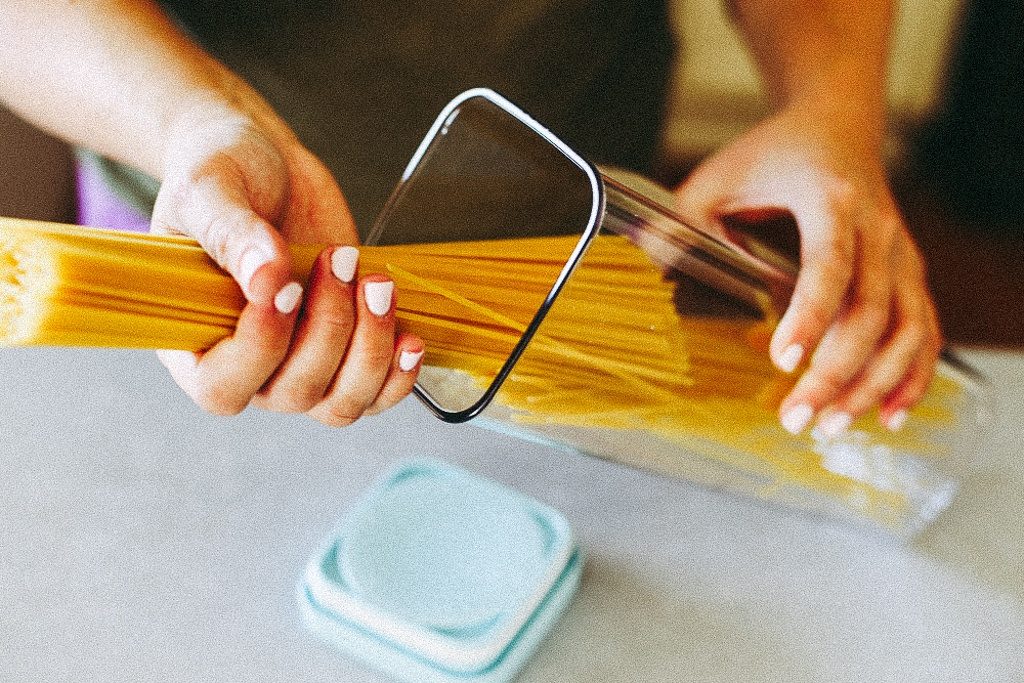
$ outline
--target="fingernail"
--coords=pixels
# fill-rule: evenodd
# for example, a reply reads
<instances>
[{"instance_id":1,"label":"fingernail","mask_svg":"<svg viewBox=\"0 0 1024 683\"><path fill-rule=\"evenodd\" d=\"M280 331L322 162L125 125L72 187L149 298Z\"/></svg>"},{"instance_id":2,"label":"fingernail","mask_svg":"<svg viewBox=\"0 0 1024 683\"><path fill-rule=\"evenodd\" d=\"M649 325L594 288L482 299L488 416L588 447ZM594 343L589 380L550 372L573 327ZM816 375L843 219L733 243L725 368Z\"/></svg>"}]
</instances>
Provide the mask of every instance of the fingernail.
<instances>
[{"instance_id":1,"label":"fingernail","mask_svg":"<svg viewBox=\"0 0 1024 683\"><path fill-rule=\"evenodd\" d=\"M367 307L376 316L381 317L386 316L391 307L391 303L394 287L393 281L384 281L382 282L367 282L364 286L364 295Z\"/></svg>"},{"instance_id":2,"label":"fingernail","mask_svg":"<svg viewBox=\"0 0 1024 683\"><path fill-rule=\"evenodd\" d=\"M349 246L344 246L336 249L331 256L331 265L332 273L341 281L345 283L350 283L353 279L355 275L358 260L359 252L357 248Z\"/></svg>"},{"instance_id":3,"label":"fingernail","mask_svg":"<svg viewBox=\"0 0 1024 683\"><path fill-rule=\"evenodd\" d=\"M799 364L803 357L804 353L804 349L802 345L796 344L792 344L785 349L778 359L778 367L786 373L792 373Z\"/></svg>"},{"instance_id":4,"label":"fingernail","mask_svg":"<svg viewBox=\"0 0 1024 683\"><path fill-rule=\"evenodd\" d=\"M252 279L257 270L272 260L272 256L268 254L261 249L253 247L246 251L241 260L240 266L240 280L244 288L248 290L251 286Z\"/></svg>"},{"instance_id":5,"label":"fingernail","mask_svg":"<svg viewBox=\"0 0 1024 683\"><path fill-rule=\"evenodd\" d=\"M891 415L886 423L886 426L890 431L895 432L899 431L905 424L908 418L908 411L904 409L899 409Z\"/></svg>"},{"instance_id":6,"label":"fingernail","mask_svg":"<svg viewBox=\"0 0 1024 683\"><path fill-rule=\"evenodd\" d=\"M399 359L399 367L401 371L408 372L415 368L417 364L424 354L423 350L413 352L413 351L402 350Z\"/></svg>"},{"instance_id":7,"label":"fingernail","mask_svg":"<svg viewBox=\"0 0 1024 683\"><path fill-rule=\"evenodd\" d=\"M301 298L303 290L301 286L295 281L284 286L274 297L274 304L276 309L281 313L287 315L292 313L297 306Z\"/></svg>"},{"instance_id":8,"label":"fingernail","mask_svg":"<svg viewBox=\"0 0 1024 683\"><path fill-rule=\"evenodd\" d=\"M833 439L845 433L852 423L852 416L844 412L837 412L829 415L824 418L818 423L817 428L821 435L827 439Z\"/></svg>"},{"instance_id":9,"label":"fingernail","mask_svg":"<svg viewBox=\"0 0 1024 683\"><path fill-rule=\"evenodd\" d=\"M781 418L781 423L785 430L794 435L800 434L807 426L810 422L814 414L813 408L807 404L800 404L788 410Z\"/></svg>"}]
</instances>

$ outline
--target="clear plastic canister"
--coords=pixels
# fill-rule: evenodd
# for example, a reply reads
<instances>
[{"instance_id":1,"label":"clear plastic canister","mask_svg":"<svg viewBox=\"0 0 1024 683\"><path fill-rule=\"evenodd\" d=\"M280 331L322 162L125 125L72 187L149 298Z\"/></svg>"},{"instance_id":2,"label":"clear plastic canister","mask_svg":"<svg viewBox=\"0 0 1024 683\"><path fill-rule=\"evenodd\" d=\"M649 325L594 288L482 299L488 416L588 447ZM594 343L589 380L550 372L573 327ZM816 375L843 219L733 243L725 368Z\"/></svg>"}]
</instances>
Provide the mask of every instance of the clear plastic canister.
<instances>
[{"instance_id":1,"label":"clear plastic canister","mask_svg":"<svg viewBox=\"0 0 1024 683\"><path fill-rule=\"evenodd\" d=\"M866 524L905 538L917 532L948 506L961 478L974 464L989 412L985 380L948 350L944 353L929 391L898 433L880 427L876 412L860 418L844 435L829 440L814 430L794 437L781 428L776 409L796 379L779 372L769 360L767 344L792 290L796 268L776 252L738 232L711 234L689 227L666 207L672 196L654 184L628 174L602 172L606 205L601 229L536 335L542 341L559 335L561 304L571 305L573 285L591 280L606 264L605 252L610 248L633 255L627 272L653 294L629 303L636 315L611 312L607 329L583 331L575 342L562 336L559 341L583 350L595 344L615 344L611 329L629 325L650 339L642 344L650 360L562 374L557 381L531 375L539 349L527 349L483 419L492 428L719 489ZM634 368L642 377L628 377Z\"/></svg>"},{"instance_id":2,"label":"clear plastic canister","mask_svg":"<svg viewBox=\"0 0 1024 683\"><path fill-rule=\"evenodd\" d=\"M477 90L461 94L444 109L418 150L368 238L368 243L415 248L416 257L391 270L399 287L399 319L428 342L417 393L442 420L479 424L695 483L863 523L907 538L946 508L975 455L987 414L985 381L950 353L945 353L929 391L898 433L880 427L875 413L862 417L841 437L828 440L813 432L795 437L782 430L776 411L795 379L776 370L767 354L770 337L790 298L797 271L793 261L741 231L692 227L674 212L671 193L637 176L594 167L521 110L491 91Z\"/></svg>"}]
</instances>

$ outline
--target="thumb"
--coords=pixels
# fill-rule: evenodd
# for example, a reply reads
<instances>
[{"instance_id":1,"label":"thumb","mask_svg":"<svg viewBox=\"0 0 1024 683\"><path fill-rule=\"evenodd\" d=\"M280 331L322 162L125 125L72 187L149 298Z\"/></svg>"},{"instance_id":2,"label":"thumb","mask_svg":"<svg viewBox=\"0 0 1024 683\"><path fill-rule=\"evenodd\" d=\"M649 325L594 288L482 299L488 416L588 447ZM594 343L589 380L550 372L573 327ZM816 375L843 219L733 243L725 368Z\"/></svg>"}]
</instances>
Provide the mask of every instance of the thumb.
<instances>
[{"instance_id":1,"label":"thumb","mask_svg":"<svg viewBox=\"0 0 1024 683\"><path fill-rule=\"evenodd\" d=\"M721 219L734 212L731 208L739 204L749 204L747 200L738 196L735 189L736 179L731 177L722 177L716 171L714 166L705 165L693 172L676 190L676 207L681 217L693 225L718 238L728 241L728 232Z\"/></svg>"},{"instance_id":2,"label":"thumb","mask_svg":"<svg viewBox=\"0 0 1024 683\"><path fill-rule=\"evenodd\" d=\"M770 352L775 364L785 371L792 371L802 357L815 348L842 308L852 275L855 243L852 230L853 220L848 203L833 201L818 175L810 169L780 163L775 173L756 176L730 201L720 206L721 213L731 215L782 210L792 215L796 222L800 238L800 268L789 304L772 337Z\"/></svg>"},{"instance_id":3,"label":"thumb","mask_svg":"<svg viewBox=\"0 0 1024 683\"><path fill-rule=\"evenodd\" d=\"M178 190L167 184L161 187L154 209L152 228L154 232L187 235L197 240L214 261L237 281L248 301L261 306L270 305L285 286L292 281L291 257L283 238L277 230L254 211L242 193L220 184L207 180Z\"/></svg>"},{"instance_id":4,"label":"thumb","mask_svg":"<svg viewBox=\"0 0 1024 683\"><path fill-rule=\"evenodd\" d=\"M728 192L720 181L716 181L711 173L707 173L704 168L698 168L676 189L676 207L683 218L702 226L715 223L718 217L718 209L726 200Z\"/></svg>"}]
</instances>

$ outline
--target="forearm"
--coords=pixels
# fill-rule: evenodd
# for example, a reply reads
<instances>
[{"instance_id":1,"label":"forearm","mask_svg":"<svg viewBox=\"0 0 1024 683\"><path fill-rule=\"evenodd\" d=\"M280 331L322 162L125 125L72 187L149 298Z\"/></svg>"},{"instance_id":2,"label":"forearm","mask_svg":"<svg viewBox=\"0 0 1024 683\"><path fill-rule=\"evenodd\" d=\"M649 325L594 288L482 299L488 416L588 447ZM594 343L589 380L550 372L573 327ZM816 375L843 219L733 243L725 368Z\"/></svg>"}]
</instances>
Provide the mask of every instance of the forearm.
<instances>
[{"instance_id":1,"label":"forearm","mask_svg":"<svg viewBox=\"0 0 1024 683\"><path fill-rule=\"evenodd\" d=\"M0 6L0 99L25 118L60 137L135 166L159 179L163 169L163 142L183 110L202 102L229 108L233 100L250 98L246 86L228 73L226 69L178 31L152 0L13 0Z\"/></svg>"},{"instance_id":2,"label":"forearm","mask_svg":"<svg viewBox=\"0 0 1024 683\"><path fill-rule=\"evenodd\" d=\"M885 114L885 84L893 9L891 0L866 0L859 2L844 0L731 0L732 14L764 76L772 99L777 106L801 106L855 129L875 144L881 144Z\"/></svg>"}]
</instances>

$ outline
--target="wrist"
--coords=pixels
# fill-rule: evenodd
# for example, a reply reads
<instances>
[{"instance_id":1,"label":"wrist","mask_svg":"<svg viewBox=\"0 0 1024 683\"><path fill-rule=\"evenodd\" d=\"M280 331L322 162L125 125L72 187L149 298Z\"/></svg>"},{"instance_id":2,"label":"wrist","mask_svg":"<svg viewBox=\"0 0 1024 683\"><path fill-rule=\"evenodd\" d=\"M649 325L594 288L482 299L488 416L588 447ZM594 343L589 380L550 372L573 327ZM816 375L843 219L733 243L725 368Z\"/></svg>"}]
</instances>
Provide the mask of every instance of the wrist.
<instances>
[{"instance_id":1,"label":"wrist","mask_svg":"<svg viewBox=\"0 0 1024 683\"><path fill-rule=\"evenodd\" d=\"M780 115L794 118L802 122L802 126L829 140L865 154L881 156L886 131L885 100L879 97L846 97L838 88L814 92L805 92L792 98L781 107Z\"/></svg>"},{"instance_id":2,"label":"wrist","mask_svg":"<svg viewBox=\"0 0 1024 683\"><path fill-rule=\"evenodd\" d=\"M261 97L251 87L225 70L225 77L218 83L198 87L179 99L173 110L166 119L160 166L160 180L169 170L180 169L184 159L205 159L236 144L244 135L255 132L266 138L271 146L279 146L284 139L293 135L284 123Z\"/></svg>"}]
</instances>

